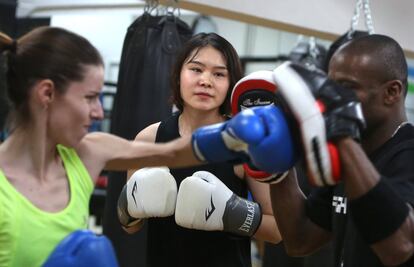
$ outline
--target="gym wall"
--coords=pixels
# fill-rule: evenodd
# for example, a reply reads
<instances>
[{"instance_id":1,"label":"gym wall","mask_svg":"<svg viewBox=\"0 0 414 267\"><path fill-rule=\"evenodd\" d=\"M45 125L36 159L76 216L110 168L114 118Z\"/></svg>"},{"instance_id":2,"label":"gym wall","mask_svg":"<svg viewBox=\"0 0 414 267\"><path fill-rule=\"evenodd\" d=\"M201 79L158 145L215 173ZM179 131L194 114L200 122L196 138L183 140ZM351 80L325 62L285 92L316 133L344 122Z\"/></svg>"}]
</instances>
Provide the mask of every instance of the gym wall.
<instances>
[{"instance_id":1,"label":"gym wall","mask_svg":"<svg viewBox=\"0 0 414 267\"><path fill-rule=\"evenodd\" d=\"M182 0L181 4L200 11L200 7L194 5L205 5L201 9L205 11L229 17L240 19L240 14L228 13L228 11L251 13L243 20L248 21L254 19L260 12L264 20L257 22L268 27L251 24L216 16L212 16L219 33L231 42L242 57L274 57L278 55L289 53L298 41L307 40L308 36L303 36L301 40L300 34L270 28L272 20L280 20L294 24L296 18L296 27L288 28L295 32L302 29L303 32L314 33L327 39L317 38L317 42L326 46L330 44L335 32L343 28L344 33L348 28L354 9L354 1L335 0L322 10L332 9L335 15L331 24L335 24L335 20L339 25L319 25L322 18L330 20L322 13L320 21L308 20L308 30L303 26L303 21L321 12L320 6L327 1L305 1L295 0L296 5L299 1L315 14L304 14L302 18L292 13L290 17L286 18L286 11L293 6L291 2L283 4L278 1L264 9L265 0L256 0L255 9L246 11L246 5L236 3L243 3L247 0L231 0L223 2L218 0L203 1L199 0ZM78 1L61 1L57 4L50 5L46 8L37 8L33 7L37 1L22 0L17 10L18 16L41 17L51 17L51 25L67 28L88 38L100 51L104 57L106 68L106 81L115 82L118 76L118 69L123 40L128 26L135 18L143 13L144 1L133 0L122 0L104 1L111 4L102 4L103 1ZM403 8L409 9L414 3L405 0L400 2L399 6L389 9L388 15L383 11L383 7L378 6L378 1L385 5L390 5L387 1L380 0L371 3L373 18L377 31L382 32L392 30L396 22L383 25L397 14L402 21L409 20L406 13L398 13ZM411 85L407 99L407 109L410 121L414 122L414 71L410 71L410 78ZM276 67L276 63L263 63L247 64L246 73L259 69L271 69ZM199 14L193 11L180 9L181 18L191 25ZM398 41L408 43L412 37L402 36ZM414 59L408 59L410 67L414 69ZM109 109L112 103L109 99L104 103ZM109 87L104 89L112 93L115 87ZM25 2L33 3L30 10ZM344 12L338 13L337 8L342 8ZM363 22L359 22L359 28L363 28ZM398 30L392 36L402 33ZM309 9L309 5L314 5L313 9ZM171 1L161 0L160 3ZM49 1L42 1L43 5ZM326 27L324 32L321 27ZM273 18L269 14L274 14ZM312 32L311 27L315 27Z\"/></svg>"}]
</instances>

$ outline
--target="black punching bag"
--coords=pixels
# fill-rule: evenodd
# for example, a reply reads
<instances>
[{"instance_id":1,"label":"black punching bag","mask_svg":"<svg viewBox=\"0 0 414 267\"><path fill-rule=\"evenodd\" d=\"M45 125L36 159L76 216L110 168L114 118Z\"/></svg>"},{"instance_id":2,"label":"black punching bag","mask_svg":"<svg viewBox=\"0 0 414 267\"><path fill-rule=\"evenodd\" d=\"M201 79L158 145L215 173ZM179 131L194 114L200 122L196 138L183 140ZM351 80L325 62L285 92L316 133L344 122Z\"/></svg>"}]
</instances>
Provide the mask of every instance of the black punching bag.
<instances>
[{"instance_id":1,"label":"black punching bag","mask_svg":"<svg viewBox=\"0 0 414 267\"><path fill-rule=\"evenodd\" d=\"M170 116L172 112L172 107L169 101L171 95L170 84L170 75L177 52L192 35L190 27L178 18L172 15L160 16L152 16L148 13L144 13L129 26L124 41L120 64L117 90L111 115L111 133L127 139L134 139L137 133L152 123L157 122ZM110 238L115 248L120 266L127 267L146 266L146 227L138 233L131 235L126 234L122 229L118 220L116 209L118 197L126 181L126 172L109 172L107 194L103 222L103 233Z\"/></svg>"}]
</instances>

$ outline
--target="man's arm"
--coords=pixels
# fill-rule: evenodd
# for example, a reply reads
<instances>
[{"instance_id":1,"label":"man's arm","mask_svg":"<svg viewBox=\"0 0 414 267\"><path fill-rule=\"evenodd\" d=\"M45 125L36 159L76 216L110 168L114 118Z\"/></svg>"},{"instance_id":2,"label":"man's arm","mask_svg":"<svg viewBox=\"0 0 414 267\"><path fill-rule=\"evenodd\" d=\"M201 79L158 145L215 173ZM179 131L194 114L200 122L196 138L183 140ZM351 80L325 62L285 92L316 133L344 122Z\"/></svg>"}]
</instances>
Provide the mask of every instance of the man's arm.
<instances>
[{"instance_id":1,"label":"man's arm","mask_svg":"<svg viewBox=\"0 0 414 267\"><path fill-rule=\"evenodd\" d=\"M256 181L256 179L246 176L245 177L246 181L251 192L254 200L259 203L262 211L262 218L261 223L254 236L255 240L259 240L274 243L274 244L279 243L282 239L277 225L273 214L270 197L269 186L268 184L263 183Z\"/></svg>"},{"instance_id":2,"label":"man's arm","mask_svg":"<svg viewBox=\"0 0 414 267\"><path fill-rule=\"evenodd\" d=\"M398 219L399 214L403 213L406 206L408 211L403 219L401 224L395 228L392 234L387 236L382 239L371 244L372 249L384 265L393 266L403 263L409 259L414 254L414 214L412 209L408 204L392 191L382 191L382 199L399 206L389 211L382 207L385 216ZM370 196L374 193L373 189L378 187L381 180L381 176L367 157L360 145L350 138L344 138L337 143L339 149L343 171L342 175L345 182L345 189L349 202L352 208L352 202L366 196ZM393 213L400 209L402 211L394 216ZM384 221L378 221L379 225L384 224ZM354 221L359 219L354 217ZM359 229L360 231L365 229Z\"/></svg>"},{"instance_id":3,"label":"man's arm","mask_svg":"<svg viewBox=\"0 0 414 267\"><path fill-rule=\"evenodd\" d=\"M306 215L305 206L306 198L298 184L296 176L296 172L293 168L284 180L277 184L270 185L273 211L275 217L283 240L285 248L288 254L292 256L304 256L312 253L321 247L329 241L331 237L331 233L312 222Z\"/></svg>"}]
</instances>

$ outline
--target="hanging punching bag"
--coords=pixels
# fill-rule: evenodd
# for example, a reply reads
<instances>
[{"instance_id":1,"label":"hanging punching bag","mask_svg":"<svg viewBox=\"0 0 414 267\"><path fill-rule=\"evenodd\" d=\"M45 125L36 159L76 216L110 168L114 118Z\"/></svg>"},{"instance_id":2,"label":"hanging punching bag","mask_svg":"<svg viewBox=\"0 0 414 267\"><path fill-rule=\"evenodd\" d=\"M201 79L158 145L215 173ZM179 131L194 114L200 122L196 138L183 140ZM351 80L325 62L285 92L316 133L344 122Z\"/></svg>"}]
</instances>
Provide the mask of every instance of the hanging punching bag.
<instances>
[{"instance_id":1,"label":"hanging punching bag","mask_svg":"<svg viewBox=\"0 0 414 267\"><path fill-rule=\"evenodd\" d=\"M346 32L339 37L330 45L325 59L323 71L324 70L328 73L329 63L329 62L331 58L338 48L345 44L353 39L365 36L370 34L366 31L362 31L356 30L349 34L349 31Z\"/></svg>"},{"instance_id":2,"label":"hanging punching bag","mask_svg":"<svg viewBox=\"0 0 414 267\"><path fill-rule=\"evenodd\" d=\"M296 63L305 65L309 67L312 66L323 70L323 65L325 61L327 51L323 45L319 44L314 41L310 41L308 42L299 42L292 50L289 55L289 60Z\"/></svg>"},{"instance_id":3,"label":"hanging punching bag","mask_svg":"<svg viewBox=\"0 0 414 267\"><path fill-rule=\"evenodd\" d=\"M111 116L111 133L127 139L134 139L137 133L149 125L166 118L172 114L172 107L169 102L170 94L170 74L176 55L182 44L190 38L192 34L190 27L184 22L171 14L164 16L153 16L146 12L142 16L136 19L128 28L123 45L118 78L118 85ZM120 265L124 267L146 266L145 258L146 254L146 228L142 229L139 234L129 235L123 231L118 220L116 209L118 197L126 181L126 172L110 172L108 176L108 183L103 222L103 233L110 238L114 246Z\"/></svg>"}]
</instances>

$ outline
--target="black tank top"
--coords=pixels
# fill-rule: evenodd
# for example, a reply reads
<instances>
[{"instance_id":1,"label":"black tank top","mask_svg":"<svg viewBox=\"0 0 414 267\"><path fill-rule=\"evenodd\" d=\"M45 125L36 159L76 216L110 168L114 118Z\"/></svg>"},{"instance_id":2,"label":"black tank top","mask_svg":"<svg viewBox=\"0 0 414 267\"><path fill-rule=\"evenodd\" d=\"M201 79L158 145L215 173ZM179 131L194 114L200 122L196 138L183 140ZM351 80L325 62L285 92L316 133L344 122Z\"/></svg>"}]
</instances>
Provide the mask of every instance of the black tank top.
<instances>
[{"instance_id":1,"label":"black tank top","mask_svg":"<svg viewBox=\"0 0 414 267\"><path fill-rule=\"evenodd\" d=\"M251 266L250 242L250 238L235 236L224 232L216 231L202 231L183 228L175 224L174 215L166 218L152 218L148 220L148 235L147 240L148 266L153 267L224 267L240 267ZM178 188L182 180L199 170L205 170L211 172L223 181L229 189L239 196L247 199L247 189L244 181L235 175L233 165L226 163L210 164L192 168L170 169L177 182ZM178 120L179 114L175 113L168 119L160 123L156 137L156 142L166 142L175 139L179 137Z\"/></svg>"}]
</instances>

